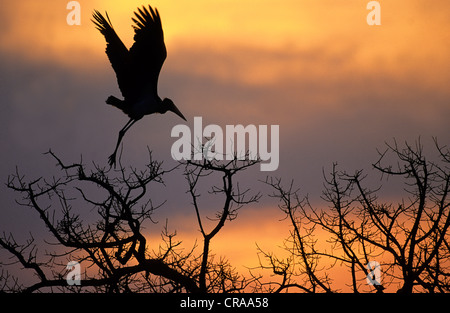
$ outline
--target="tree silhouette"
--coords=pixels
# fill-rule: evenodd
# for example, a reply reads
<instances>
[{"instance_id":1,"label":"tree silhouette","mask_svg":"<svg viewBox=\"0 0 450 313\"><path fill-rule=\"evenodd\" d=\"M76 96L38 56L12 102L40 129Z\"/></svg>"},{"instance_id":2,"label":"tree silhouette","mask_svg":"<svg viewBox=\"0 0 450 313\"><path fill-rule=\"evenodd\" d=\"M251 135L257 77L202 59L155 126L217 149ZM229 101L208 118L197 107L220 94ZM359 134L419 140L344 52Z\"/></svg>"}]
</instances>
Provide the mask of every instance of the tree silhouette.
<instances>
[{"instance_id":1,"label":"tree silhouette","mask_svg":"<svg viewBox=\"0 0 450 313\"><path fill-rule=\"evenodd\" d=\"M203 239L203 250L199 278L199 287L202 292L236 291L243 290L249 283L246 278L240 279L232 272L232 268L226 261L212 266L213 270L211 273L209 256L211 240L222 228L227 220L232 221L237 217L237 212L243 205L258 201L260 194L250 196L247 200L246 196L249 190L240 191L238 183L236 188L233 184L233 176L239 172L258 163L258 160L240 161L236 160L221 162L214 160L205 160L199 161L193 161L189 160L185 162L185 175L189 184L189 192L191 196L197 219ZM218 211L216 215L217 224L208 232L204 227L199 205L197 200L200 196L197 192L196 188L200 178L212 175L214 173L220 173L222 176L222 184L218 186L212 186L210 192L213 194L224 194L225 198L223 206Z\"/></svg>"},{"instance_id":2,"label":"tree silhouette","mask_svg":"<svg viewBox=\"0 0 450 313\"><path fill-rule=\"evenodd\" d=\"M34 282L24 284L7 270L8 264L0 263L0 290L8 292L82 291L103 292L214 292L288 292L328 293L341 291L332 271L338 266L345 269L352 292L450 292L450 247L449 243L450 209L450 152L435 141L436 156L425 156L421 143L400 147L395 141L387 146L372 167L385 179L401 182L404 188L403 198L392 203L382 195L383 186L370 189L367 177L361 169L351 173L338 170L337 164L333 164L330 174L324 176L323 200L328 204L327 208L314 207L307 196L301 197L293 182L286 186L280 178L269 177L263 182L273 190L271 196L279 200L278 207L290 223L290 235L283 243L287 258L257 247L261 265L246 275L239 274L226 258L218 258L211 252L214 239L226 224L236 219L241 206L261 200L261 193L250 194L250 189L241 189L236 179L240 173L257 164L259 160L242 160L220 161L204 159L184 161L169 169L164 169L161 162L153 160L149 151L149 161L144 169L126 168L120 162L117 170L104 168L94 164L92 169L81 163L66 164L51 151L47 154L55 160L59 171L59 176L27 180L18 170L8 178L7 186L22 195L18 203L37 213L50 235L44 255L40 244L32 237L24 243L17 242L13 234L2 233L0 246L10 254L21 267L36 274ZM165 203L154 204L151 193L158 186L165 188L164 175L181 171L187 183L187 189L202 241L188 248L182 246L176 231L170 231L167 221L159 239L145 231L154 226L154 212ZM69 285L66 280L69 261L77 261L83 270L80 284ZM215 197L216 214L214 218L206 214L212 208L204 208L201 199L206 184L210 196ZM374 273L373 261L381 265L382 273L380 280ZM55 247L53 251L47 250L48 246Z\"/></svg>"},{"instance_id":3,"label":"tree silhouette","mask_svg":"<svg viewBox=\"0 0 450 313\"><path fill-rule=\"evenodd\" d=\"M435 139L439 160L434 162L425 156L419 140L414 147L407 144L402 148L395 142L387 147L373 167L389 179L402 178L407 197L398 203L387 203L379 201L377 194L381 188L372 190L365 186L365 176L360 169L353 174L337 170L337 164L333 165L331 174L325 177L325 187L322 198L331 206L327 209L314 209L306 197L300 198L298 190L293 190L292 184L288 187L283 187L280 179L269 179L265 182L274 189L274 196L280 199L279 208L284 212L291 223L291 234L284 246L291 256L286 260L277 258L273 253L263 252L262 268L271 269L274 274L282 276L281 283L270 282L265 284L266 289L278 291L295 288L307 292L332 291L330 278L327 274L330 269L330 260L333 267L337 263L347 266L351 277L351 287L354 292L359 292L367 286L365 282L367 275L371 275L366 264L377 259L383 270L383 280L372 286L379 293L389 287L397 288L397 292L410 293L414 291L423 292L450 292L450 252L449 248L450 204L449 200L450 186L450 152L439 146ZM315 234L317 229L325 230L332 249L326 250L317 248L317 238ZM392 158L396 159L396 166L386 165Z\"/></svg>"},{"instance_id":4,"label":"tree silhouette","mask_svg":"<svg viewBox=\"0 0 450 313\"><path fill-rule=\"evenodd\" d=\"M151 151L149 162L144 170L126 169L121 164L118 170L106 169L95 165L93 170L88 173L84 164L78 163L66 165L51 150L47 153L56 160L62 174L57 178L28 181L17 171L8 178L7 186L22 194L23 200L20 204L37 212L58 246L64 247L64 251L53 252L43 256L37 254L38 250L32 237L26 244L18 244L11 233L0 236L0 245L14 256L23 268L33 270L39 281L25 287L3 269L1 279L4 291L16 291L29 292L45 290L71 291L84 290L100 292L226 292L243 290L250 283L238 274L225 258L215 261L210 249L211 240L222 228L226 221L236 218L238 209L244 204L257 201L258 195L245 199L247 190L242 192L234 187L234 175L259 162L234 160L225 162L209 161L194 162L190 161L168 170L163 170L162 163L152 159ZM181 248L175 232L169 232L167 225L161 235L164 242L152 250L144 233L145 224L152 223L152 214L163 204L155 205L145 196L154 184L164 184L163 176L181 166L185 166L184 174L188 181L201 232L204 239L202 253L197 255L193 246L188 252ZM218 223L209 233L204 228L197 199L196 186L198 182L214 173L222 174L222 185L213 186L211 192L225 195L224 204L217 213ZM77 260L85 270L80 285L67 285L65 266L69 260ZM83 211L89 207L98 214L98 220L93 223L83 220L77 208L80 204ZM69 195L74 189L83 201L79 202L74 195ZM60 268L61 272L55 272L55 268Z\"/></svg>"}]
</instances>

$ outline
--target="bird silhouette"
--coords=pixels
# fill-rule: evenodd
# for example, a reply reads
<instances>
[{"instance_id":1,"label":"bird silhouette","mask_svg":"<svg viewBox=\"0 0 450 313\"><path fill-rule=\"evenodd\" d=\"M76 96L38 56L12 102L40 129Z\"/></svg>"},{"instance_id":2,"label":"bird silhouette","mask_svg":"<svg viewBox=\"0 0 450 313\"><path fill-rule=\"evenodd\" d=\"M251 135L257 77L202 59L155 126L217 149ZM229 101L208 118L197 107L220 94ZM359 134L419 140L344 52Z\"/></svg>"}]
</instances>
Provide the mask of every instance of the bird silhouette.
<instances>
[{"instance_id":1,"label":"bird silhouette","mask_svg":"<svg viewBox=\"0 0 450 313\"><path fill-rule=\"evenodd\" d=\"M171 100L167 98L162 99L158 96L157 87L159 74L167 55L160 16L158 10L152 8L149 4L148 9L146 7L138 8L132 20L135 24L133 26L135 32L133 46L128 50L113 28L107 12L105 12L106 18L98 11L94 10L92 22L105 38L106 42L106 53L115 72L120 90L123 96L124 101L113 96L109 96L105 102L123 111L130 119L120 131L114 152L109 158L109 166L116 165L116 153L123 137L133 124L144 116L155 113L165 113L170 110L185 120L187 120Z\"/></svg>"}]
</instances>

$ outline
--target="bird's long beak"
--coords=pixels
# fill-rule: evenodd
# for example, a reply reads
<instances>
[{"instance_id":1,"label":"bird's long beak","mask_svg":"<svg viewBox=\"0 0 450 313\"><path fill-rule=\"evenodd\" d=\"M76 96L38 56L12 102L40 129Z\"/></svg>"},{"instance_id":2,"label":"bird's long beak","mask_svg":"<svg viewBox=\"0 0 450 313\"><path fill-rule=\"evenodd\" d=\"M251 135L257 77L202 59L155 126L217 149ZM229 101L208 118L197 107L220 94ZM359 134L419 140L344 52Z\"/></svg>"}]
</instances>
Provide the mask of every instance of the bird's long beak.
<instances>
[{"instance_id":1,"label":"bird's long beak","mask_svg":"<svg viewBox=\"0 0 450 313\"><path fill-rule=\"evenodd\" d=\"M183 120L187 121L186 119L179 109L174 105L173 106L171 109L171 111L175 113L176 115L180 116Z\"/></svg>"}]
</instances>

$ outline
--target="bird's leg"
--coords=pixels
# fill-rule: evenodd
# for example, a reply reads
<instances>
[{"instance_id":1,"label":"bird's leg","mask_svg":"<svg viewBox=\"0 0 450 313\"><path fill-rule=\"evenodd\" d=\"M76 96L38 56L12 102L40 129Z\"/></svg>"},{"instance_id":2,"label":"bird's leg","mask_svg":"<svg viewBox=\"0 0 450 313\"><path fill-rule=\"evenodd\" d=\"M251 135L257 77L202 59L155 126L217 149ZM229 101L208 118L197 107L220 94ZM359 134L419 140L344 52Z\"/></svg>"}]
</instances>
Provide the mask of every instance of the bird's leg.
<instances>
[{"instance_id":1,"label":"bird's leg","mask_svg":"<svg viewBox=\"0 0 450 313\"><path fill-rule=\"evenodd\" d=\"M110 166L116 165L116 154L121 141L126 132L137 120L131 118L127 123L119 132L118 140L114 151L109 158L109 162L108 162Z\"/></svg>"}]
</instances>

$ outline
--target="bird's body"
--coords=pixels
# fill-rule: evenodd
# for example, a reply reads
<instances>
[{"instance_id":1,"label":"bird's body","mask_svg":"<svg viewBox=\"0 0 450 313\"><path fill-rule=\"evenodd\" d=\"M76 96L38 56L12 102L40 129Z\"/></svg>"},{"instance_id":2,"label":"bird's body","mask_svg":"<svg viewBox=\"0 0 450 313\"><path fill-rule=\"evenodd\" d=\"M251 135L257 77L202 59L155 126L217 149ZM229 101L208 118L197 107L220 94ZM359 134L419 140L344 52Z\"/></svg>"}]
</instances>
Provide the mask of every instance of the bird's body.
<instances>
[{"instance_id":1,"label":"bird's body","mask_svg":"<svg viewBox=\"0 0 450 313\"><path fill-rule=\"evenodd\" d=\"M184 116L170 99L166 98L162 99L158 96L157 89L158 78L162 66L167 55L160 16L158 11L149 5L148 9L144 7L135 12L135 18L131 18L135 23L133 27L135 31L134 38L135 42L129 50L125 46L114 30L107 14L105 18L99 11L94 11L93 21L97 28L104 36L107 42L106 53L116 74L119 87L124 98L123 100L110 96L105 102L123 111L130 119L120 132L115 150L109 159L110 165L115 165L117 149L126 131L137 121L146 115L171 111L186 120Z\"/></svg>"},{"instance_id":2,"label":"bird's body","mask_svg":"<svg viewBox=\"0 0 450 313\"><path fill-rule=\"evenodd\" d=\"M121 110L132 119L136 120L140 119L146 115L157 113L164 113L163 111L165 106L161 103L163 102L159 97L155 97L151 95L144 95L144 96L130 103L125 100L121 100L113 96L111 96L107 99L106 103L116 107Z\"/></svg>"},{"instance_id":3,"label":"bird's body","mask_svg":"<svg viewBox=\"0 0 450 313\"><path fill-rule=\"evenodd\" d=\"M153 114L154 113L161 113L161 106L162 102L160 98L151 97L147 96L148 97L143 97L135 102L131 109L131 111L128 116L131 118L138 119L142 118L145 115Z\"/></svg>"}]
</instances>

